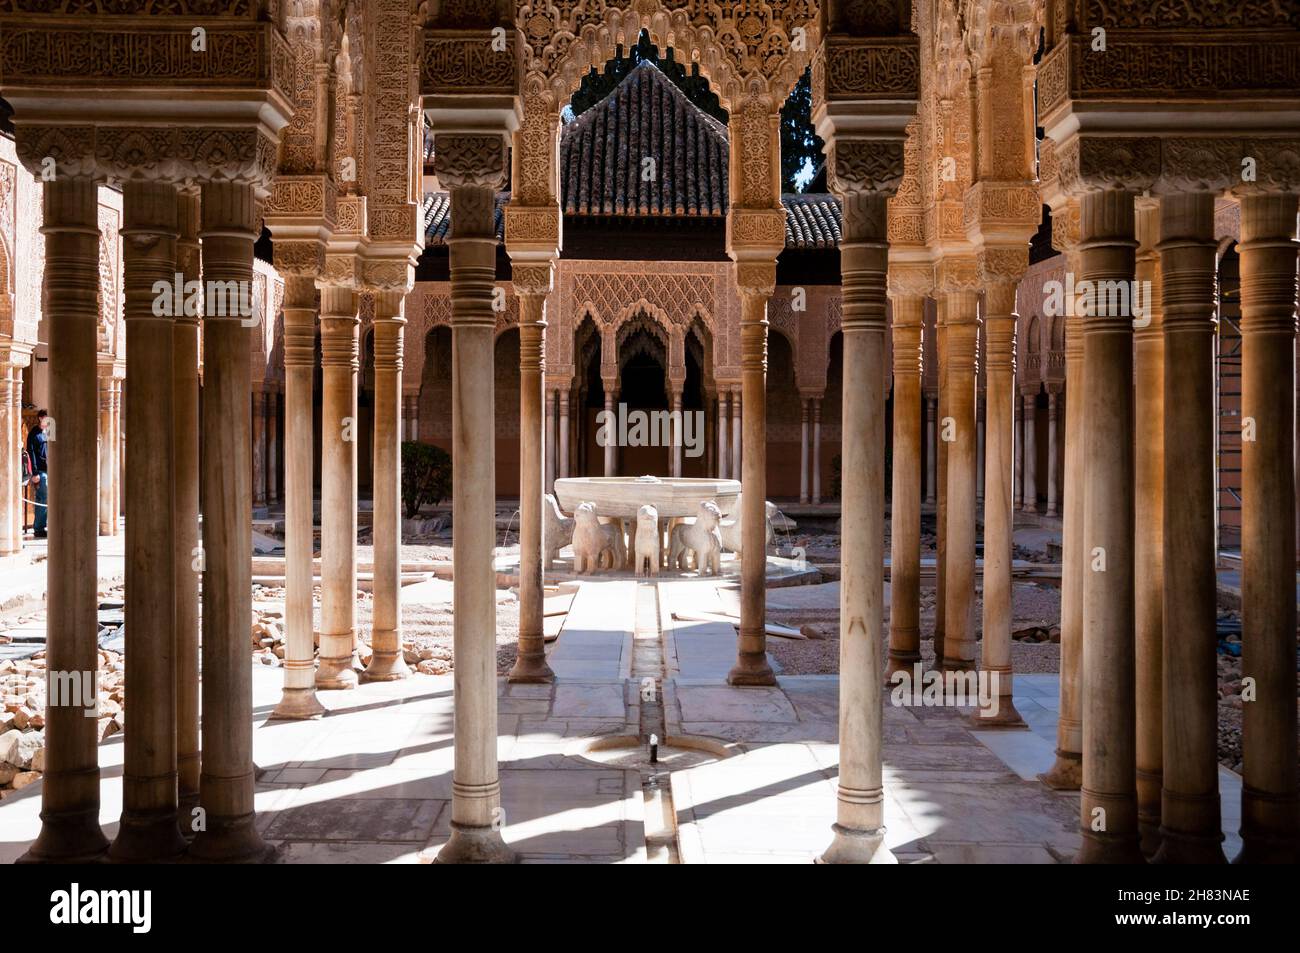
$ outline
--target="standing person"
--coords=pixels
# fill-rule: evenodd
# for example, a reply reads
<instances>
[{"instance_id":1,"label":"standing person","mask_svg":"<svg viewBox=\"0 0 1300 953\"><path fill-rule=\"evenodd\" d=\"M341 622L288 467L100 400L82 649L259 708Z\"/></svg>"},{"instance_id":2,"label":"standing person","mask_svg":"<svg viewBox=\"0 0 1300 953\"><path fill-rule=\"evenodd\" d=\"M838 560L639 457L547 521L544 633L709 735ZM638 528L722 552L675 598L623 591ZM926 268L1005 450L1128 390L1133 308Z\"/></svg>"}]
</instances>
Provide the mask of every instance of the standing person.
<instances>
[{"instance_id":1,"label":"standing person","mask_svg":"<svg viewBox=\"0 0 1300 953\"><path fill-rule=\"evenodd\" d=\"M36 416L36 422L29 432L27 440L27 449L33 471L32 481L35 486L36 511L34 521L34 538L47 538L48 465L47 448L48 440L46 432L51 422L46 409L39 409Z\"/></svg>"}]
</instances>

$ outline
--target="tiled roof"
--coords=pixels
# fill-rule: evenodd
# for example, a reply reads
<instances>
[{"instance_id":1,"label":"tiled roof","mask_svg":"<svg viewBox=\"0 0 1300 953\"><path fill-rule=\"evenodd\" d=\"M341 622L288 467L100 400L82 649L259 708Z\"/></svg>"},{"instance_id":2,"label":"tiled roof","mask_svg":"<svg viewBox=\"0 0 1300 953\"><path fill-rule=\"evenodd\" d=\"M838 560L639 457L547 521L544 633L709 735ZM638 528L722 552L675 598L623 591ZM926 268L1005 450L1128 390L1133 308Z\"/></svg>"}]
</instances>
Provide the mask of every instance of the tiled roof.
<instances>
[{"instance_id":1,"label":"tiled roof","mask_svg":"<svg viewBox=\"0 0 1300 953\"><path fill-rule=\"evenodd\" d=\"M568 214L645 216L674 215L722 216L726 213L728 191L727 174L728 139L726 126L701 111L653 63L642 61L606 97L563 128L560 145L560 173L563 210Z\"/></svg>"},{"instance_id":2,"label":"tiled roof","mask_svg":"<svg viewBox=\"0 0 1300 953\"><path fill-rule=\"evenodd\" d=\"M831 194L808 194L792 193L782 195L782 203L786 209L786 248L819 249L837 247L841 236L842 221L839 201Z\"/></svg>"}]
</instances>

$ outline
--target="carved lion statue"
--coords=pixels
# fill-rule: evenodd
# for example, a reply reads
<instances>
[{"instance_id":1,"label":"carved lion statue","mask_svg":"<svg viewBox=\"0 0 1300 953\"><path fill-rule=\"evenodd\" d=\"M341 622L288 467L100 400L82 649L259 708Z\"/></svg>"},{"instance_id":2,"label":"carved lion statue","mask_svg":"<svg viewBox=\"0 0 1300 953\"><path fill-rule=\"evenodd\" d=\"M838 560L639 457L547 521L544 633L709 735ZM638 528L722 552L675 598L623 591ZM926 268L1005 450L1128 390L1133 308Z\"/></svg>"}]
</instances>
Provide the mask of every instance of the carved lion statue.
<instances>
[{"instance_id":1,"label":"carved lion statue","mask_svg":"<svg viewBox=\"0 0 1300 953\"><path fill-rule=\"evenodd\" d=\"M721 551L722 543L719 528L721 513L716 503L709 500L700 503L694 524L681 523L673 527L670 547L669 568L678 570L683 569L682 558L687 549L693 553L696 567L701 574L721 575Z\"/></svg>"},{"instance_id":2,"label":"carved lion statue","mask_svg":"<svg viewBox=\"0 0 1300 953\"><path fill-rule=\"evenodd\" d=\"M559 507L558 502L553 494L544 494L543 502L545 569L551 569L554 561L563 547L572 543L573 539L575 523L574 519L563 514Z\"/></svg>"},{"instance_id":3,"label":"carved lion statue","mask_svg":"<svg viewBox=\"0 0 1300 953\"><path fill-rule=\"evenodd\" d=\"M660 562L660 537L658 512L654 506L647 504L639 507L635 529L634 546L634 570L637 576L645 575L657 576Z\"/></svg>"},{"instance_id":4,"label":"carved lion statue","mask_svg":"<svg viewBox=\"0 0 1300 953\"><path fill-rule=\"evenodd\" d=\"M576 508L574 516L573 546L574 554L574 572L578 574L590 573L598 569L611 570L621 568L626 558L624 542L617 525L600 525L593 502L584 502Z\"/></svg>"},{"instance_id":5,"label":"carved lion statue","mask_svg":"<svg viewBox=\"0 0 1300 953\"><path fill-rule=\"evenodd\" d=\"M732 517L721 520L720 529L723 549L738 555L742 554L741 510L743 494L738 494L732 512ZM787 530L793 527L793 522L783 515L771 501L765 501L765 543L770 546L774 538L774 523L779 520L784 521Z\"/></svg>"}]
</instances>

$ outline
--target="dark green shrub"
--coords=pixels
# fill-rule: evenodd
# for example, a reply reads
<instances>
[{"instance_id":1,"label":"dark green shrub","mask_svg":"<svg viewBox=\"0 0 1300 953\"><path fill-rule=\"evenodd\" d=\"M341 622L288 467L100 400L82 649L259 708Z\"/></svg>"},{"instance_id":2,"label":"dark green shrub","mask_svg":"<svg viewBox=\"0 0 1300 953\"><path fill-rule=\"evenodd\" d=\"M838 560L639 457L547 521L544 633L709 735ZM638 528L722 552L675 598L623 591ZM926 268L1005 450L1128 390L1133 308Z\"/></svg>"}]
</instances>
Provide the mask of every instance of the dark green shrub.
<instances>
[{"instance_id":1,"label":"dark green shrub","mask_svg":"<svg viewBox=\"0 0 1300 953\"><path fill-rule=\"evenodd\" d=\"M452 463L450 455L444 450L431 444L415 441L405 441L401 447L401 490L406 518L415 518L424 504L437 504L452 495Z\"/></svg>"}]
</instances>

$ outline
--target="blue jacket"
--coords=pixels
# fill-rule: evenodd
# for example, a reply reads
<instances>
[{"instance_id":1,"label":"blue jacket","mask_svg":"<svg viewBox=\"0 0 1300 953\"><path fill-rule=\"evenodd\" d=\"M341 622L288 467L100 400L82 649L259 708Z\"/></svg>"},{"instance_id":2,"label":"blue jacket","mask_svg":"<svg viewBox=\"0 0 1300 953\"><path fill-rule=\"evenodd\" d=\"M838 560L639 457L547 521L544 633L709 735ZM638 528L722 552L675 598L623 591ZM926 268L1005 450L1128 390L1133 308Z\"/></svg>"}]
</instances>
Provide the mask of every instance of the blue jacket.
<instances>
[{"instance_id":1,"label":"blue jacket","mask_svg":"<svg viewBox=\"0 0 1300 953\"><path fill-rule=\"evenodd\" d=\"M27 441L27 449L32 461L33 471L39 473L48 473L47 454L47 447L48 439L43 429L38 425L33 427L29 433Z\"/></svg>"}]
</instances>

